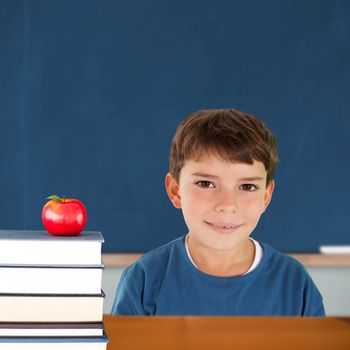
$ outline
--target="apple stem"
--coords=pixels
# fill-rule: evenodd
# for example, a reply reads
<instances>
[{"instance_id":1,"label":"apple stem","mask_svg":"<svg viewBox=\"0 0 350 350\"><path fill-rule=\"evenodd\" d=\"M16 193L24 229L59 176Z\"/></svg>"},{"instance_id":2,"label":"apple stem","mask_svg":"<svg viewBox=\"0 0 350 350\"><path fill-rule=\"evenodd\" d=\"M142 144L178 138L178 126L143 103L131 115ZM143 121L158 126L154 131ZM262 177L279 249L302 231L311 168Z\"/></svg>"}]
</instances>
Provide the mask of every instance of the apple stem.
<instances>
[{"instance_id":1,"label":"apple stem","mask_svg":"<svg viewBox=\"0 0 350 350\"><path fill-rule=\"evenodd\" d=\"M64 201L62 199L62 198L56 195L52 195L46 198L47 199L54 200L60 202Z\"/></svg>"}]
</instances>

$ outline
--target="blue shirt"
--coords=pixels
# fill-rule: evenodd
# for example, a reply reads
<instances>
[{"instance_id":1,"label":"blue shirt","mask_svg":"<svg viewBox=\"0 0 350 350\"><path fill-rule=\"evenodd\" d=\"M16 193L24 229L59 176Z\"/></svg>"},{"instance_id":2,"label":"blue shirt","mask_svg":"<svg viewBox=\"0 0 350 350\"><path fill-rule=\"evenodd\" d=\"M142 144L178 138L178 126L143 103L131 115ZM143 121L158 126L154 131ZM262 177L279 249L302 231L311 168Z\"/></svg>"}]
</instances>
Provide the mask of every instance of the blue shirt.
<instances>
[{"instance_id":1,"label":"blue shirt","mask_svg":"<svg viewBox=\"0 0 350 350\"><path fill-rule=\"evenodd\" d=\"M260 242L263 249L263 259L257 267L248 274L236 277L218 277L206 274L197 269L191 262L186 252L184 236L147 253L131 266L125 269L121 277L112 309L112 314L119 315L225 315L258 316L324 316L325 312L321 295L305 268L296 260L279 252L268 245Z\"/></svg>"}]
</instances>

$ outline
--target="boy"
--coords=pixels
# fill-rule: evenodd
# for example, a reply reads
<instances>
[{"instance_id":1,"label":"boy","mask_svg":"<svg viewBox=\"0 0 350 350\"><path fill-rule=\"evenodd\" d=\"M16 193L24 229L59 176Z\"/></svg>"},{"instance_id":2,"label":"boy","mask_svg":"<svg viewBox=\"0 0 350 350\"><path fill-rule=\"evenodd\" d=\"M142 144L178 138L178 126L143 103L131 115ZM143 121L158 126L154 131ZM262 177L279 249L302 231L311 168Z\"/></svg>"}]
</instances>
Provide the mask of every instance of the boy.
<instances>
[{"instance_id":1,"label":"boy","mask_svg":"<svg viewBox=\"0 0 350 350\"><path fill-rule=\"evenodd\" d=\"M187 117L179 126L172 142L170 154L170 168L165 180L166 191L175 208L181 208L188 230L188 234L146 254L122 273L111 314L128 315L210 315L325 316L322 298L311 278L299 262L275 250L267 244L253 240L249 237L271 200L274 189L274 175L277 162L276 138L257 117L233 109L199 111Z\"/></svg>"}]
</instances>

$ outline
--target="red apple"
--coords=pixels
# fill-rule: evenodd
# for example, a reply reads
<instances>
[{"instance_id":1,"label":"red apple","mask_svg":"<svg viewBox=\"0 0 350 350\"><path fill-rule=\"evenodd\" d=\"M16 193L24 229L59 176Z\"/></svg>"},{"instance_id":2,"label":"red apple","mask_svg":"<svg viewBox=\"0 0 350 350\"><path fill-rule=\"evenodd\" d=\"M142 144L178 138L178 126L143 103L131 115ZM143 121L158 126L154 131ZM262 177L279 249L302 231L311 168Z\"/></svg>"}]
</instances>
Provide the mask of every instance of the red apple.
<instances>
[{"instance_id":1,"label":"red apple","mask_svg":"<svg viewBox=\"0 0 350 350\"><path fill-rule=\"evenodd\" d=\"M47 198L51 200L45 204L42 210L42 221L44 226L49 233L55 235L79 235L85 226L87 219L87 212L83 203L77 199L61 197L54 195Z\"/></svg>"}]
</instances>

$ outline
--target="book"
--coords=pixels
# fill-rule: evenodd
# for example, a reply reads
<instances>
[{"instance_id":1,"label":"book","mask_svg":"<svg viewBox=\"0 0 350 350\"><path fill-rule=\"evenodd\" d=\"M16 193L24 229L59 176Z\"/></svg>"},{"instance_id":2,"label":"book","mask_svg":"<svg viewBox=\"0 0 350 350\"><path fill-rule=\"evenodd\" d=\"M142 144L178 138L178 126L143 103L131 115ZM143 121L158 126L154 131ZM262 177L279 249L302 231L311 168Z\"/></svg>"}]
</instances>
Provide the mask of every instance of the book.
<instances>
[{"instance_id":1,"label":"book","mask_svg":"<svg viewBox=\"0 0 350 350\"><path fill-rule=\"evenodd\" d=\"M0 323L0 337L70 337L78 337L103 336L104 330L103 323L19 323Z\"/></svg>"},{"instance_id":2,"label":"book","mask_svg":"<svg viewBox=\"0 0 350 350\"><path fill-rule=\"evenodd\" d=\"M350 245L337 245L339 246L331 245L328 246L324 245L325 246L320 246L320 252L324 254L350 254Z\"/></svg>"},{"instance_id":3,"label":"book","mask_svg":"<svg viewBox=\"0 0 350 350\"><path fill-rule=\"evenodd\" d=\"M7 293L52 294L99 294L101 291L103 265L91 266L68 266L32 265L13 265L11 266L0 266L0 293Z\"/></svg>"},{"instance_id":4,"label":"book","mask_svg":"<svg viewBox=\"0 0 350 350\"><path fill-rule=\"evenodd\" d=\"M28 337L0 337L0 350L106 350L108 341L109 341L105 333L103 336L97 337Z\"/></svg>"},{"instance_id":5,"label":"book","mask_svg":"<svg viewBox=\"0 0 350 350\"><path fill-rule=\"evenodd\" d=\"M99 295L86 295L46 294L0 294L0 322L102 322L103 316L103 308L104 294L102 290Z\"/></svg>"},{"instance_id":6,"label":"book","mask_svg":"<svg viewBox=\"0 0 350 350\"><path fill-rule=\"evenodd\" d=\"M7 230L0 230L0 265L22 265L26 264L35 265L101 265L101 247L104 240L102 234L96 231L83 231L79 236L54 236L45 231Z\"/></svg>"}]
</instances>

